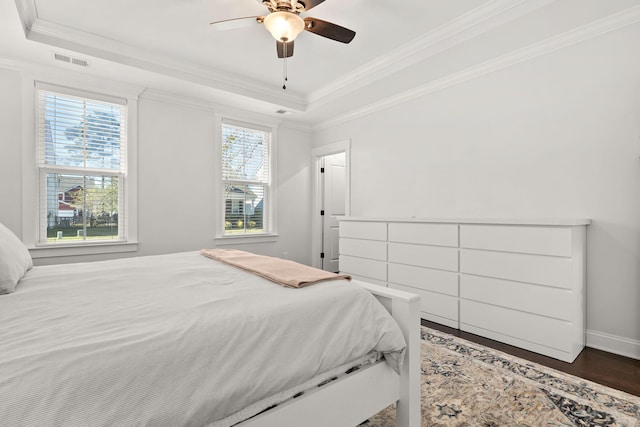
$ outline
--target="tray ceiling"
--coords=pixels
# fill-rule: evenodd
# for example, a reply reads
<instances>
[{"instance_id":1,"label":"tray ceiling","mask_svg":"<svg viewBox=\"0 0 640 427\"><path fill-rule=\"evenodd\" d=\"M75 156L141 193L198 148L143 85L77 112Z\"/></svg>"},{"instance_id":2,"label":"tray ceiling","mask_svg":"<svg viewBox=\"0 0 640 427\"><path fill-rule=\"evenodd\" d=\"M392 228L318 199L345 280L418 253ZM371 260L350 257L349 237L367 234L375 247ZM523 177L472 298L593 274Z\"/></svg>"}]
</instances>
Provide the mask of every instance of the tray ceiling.
<instances>
[{"instance_id":1,"label":"tray ceiling","mask_svg":"<svg viewBox=\"0 0 640 427\"><path fill-rule=\"evenodd\" d=\"M283 61L276 56L275 41L262 25L218 32L208 24L213 21L245 16L264 15L267 10L258 0L114 0L106 2L88 2L84 0L14 0L24 40L44 44L51 51L76 52L82 57L127 66L191 83L208 90L221 92L268 105L272 112L279 108L298 113L306 112L315 120L325 120L332 114L325 111L331 106L338 114L341 106L353 110L355 94L364 104L393 96L399 91L408 91L418 83L421 87L444 77L435 72L455 62L442 53L456 51L462 43L470 46L462 57L469 63L456 59L462 69L478 64L491 55L529 45L613 14L631 11L635 23L639 15L639 0L567 0L562 2L551 0L409 0L405 1L391 0L327 0L304 15L336 23L356 31L356 38L348 46L304 31L296 40L295 55L287 61L289 79L286 91L282 89ZM394 82L390 76L409 69L414 69L408 78ZM473 48L471 40L486 42L480 50ZM488 38L502 29L507 36ZM531 28L523 26L523 17L530 18ZM445 74L454 75L457 70L452 66ZM424 71L417 66L428 63L430 68ZM432 63L435 56L443 58L438 64ZM3 13L9 0L0 0L4 3ZM313 112L322 111L326 113L314 116Z\"/></svg>"}]
</instances>

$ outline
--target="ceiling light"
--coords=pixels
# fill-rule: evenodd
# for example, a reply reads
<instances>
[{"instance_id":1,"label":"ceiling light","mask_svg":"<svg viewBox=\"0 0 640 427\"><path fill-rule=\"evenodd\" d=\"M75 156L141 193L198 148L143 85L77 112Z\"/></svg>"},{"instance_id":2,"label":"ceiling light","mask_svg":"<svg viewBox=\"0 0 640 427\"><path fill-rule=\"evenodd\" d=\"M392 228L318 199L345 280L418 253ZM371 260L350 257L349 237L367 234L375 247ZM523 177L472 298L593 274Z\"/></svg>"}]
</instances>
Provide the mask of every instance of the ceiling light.
<instances>
[{"instance_id":1,"label":"ceiling light","mask_svg":"<svg viewBox=\"0 0 640 427\"><path fill-rule=\"evenodd\" d=\"M285 11L278 11L268 14L264 19L264 25L267 29L277 41L290 42L294 40L304 29L305 24L303 19L294 13Z\"/></svg>"}]
</instances>

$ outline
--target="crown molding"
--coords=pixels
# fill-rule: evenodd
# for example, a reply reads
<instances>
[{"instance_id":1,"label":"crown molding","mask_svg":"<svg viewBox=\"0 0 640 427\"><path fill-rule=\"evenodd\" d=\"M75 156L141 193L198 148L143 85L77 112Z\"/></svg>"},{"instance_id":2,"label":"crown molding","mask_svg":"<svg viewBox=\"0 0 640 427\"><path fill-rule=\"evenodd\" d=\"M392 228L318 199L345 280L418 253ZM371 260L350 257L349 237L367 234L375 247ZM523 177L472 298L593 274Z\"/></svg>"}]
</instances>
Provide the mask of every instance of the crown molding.
<instances>
[{"instance_id":1,"label":"crown molding","mask_svg":"<svg viewBox=\"0 0 640 427\"><path fill-rule=\"evenodd\" d=\"M328 85L311 93L306 101L315 107L328 102L333 98L347 94L384 78L394 73L423 61L464 42L498 27L512 20L530 13L557 0L538 0L534 2L526 0L492 0L458 17L414 40L400 47L393 52L368 63Z\"/></svg>"},{"instance_id":2,"label":"crown molding","mask_svg":"<svg viewBox=\"0 0 640 427\"><path fill-rule=\"evenodd\" d=\"M148 88L138 96L140 100L149 100L171 104L196 109L215 114L238 117L245 121L258 121L262 123L267 123L272 126L277 126L304 132L310 133L314 130L311 126L277 117L267 115L237 108L232 108L227 105L219 104L211 100L191 97L171 92L153 88Z\"/></svg>"},{"instance_id":3,"label":"crown molding","mask_svg":"<svg viewBox=\"0 0 640 427\"><path fill-rule=\"evenodd\" d=\"M284 93L253 81L201 66L190 64L179 63L119 41L78 30L39 18L33 0L15 0L18 7L18 13L27 39L78 52L99 58L192 82L219 90L278 105L299 112L305 111L307 105L302 95L291 92Z\"/></svg>"},{"instance_id":4,"label":"crown molding","mask_svg":"<svg viewBox=\"0 0 640 427\"><path fill-rule=\"evenodd\" d=\"M314 127L314 131L327 129L352 120L434 93L483 76L490 73L551 53L558 50L608 33L640 22L640 5L629 8L606 17L516 50L427 83L347 113L322 122Z\"/></svg>"},{"instance_id":5,"label":"crown molding","mask_svg":"<svg viewBox=\"0 0 640 427\"><path fill-rule=\"evenodd\" d=\"M216 107L214 103L210 101L202 99L198 99L170 92L157 89L148 88L142 93L141 93L139 98L142 100L149 100L178 105L190 108L202 110L213 113L216 113Z\"/></svg>"},{"instance_id":6,"label":"crown molding","mask_svg":"<svg viewBox=\"0 0 640 427\"><path fill-rule=\"evenodd\" d=\"M15 3L25 36L29 36L28 35L33 25L37 18L37 9L35 4L35 0L15 0Z\"/></svg>"},{"instance_id":7,"label":"crown molding","mask_svg":"<svg viewBox=\"0 0 640 427\"><path fill-rule=\"evenodd\" d=\"M417 40L399 48L392 54L375 60L327 86L311 93L308 97L290 92L285 94L250 80L192 64L179 63L122 42L81 31L39 18L34 0L15 0L22 25L28 39L151 71L232 93L279 105L302 113L312 104L322 104L330 101L332 97L344 95L436 54L556 0L492 0L438 28Z\"/></svg>"},{"instance_id":8,"label":"crown molding","mask_svg":"<svg viewBox=\"0 0 640 427\"><path fill-rule=\"evenodd\" d=\"M20 72L24 70L24 62L15 60L14 59L4 58L0 58L0 69L3 69L13 71Z\"/></svg>"},{"instance_id":9,"label":"crown molding","mask_svg":"<svg viewBox=\"0 0 640 427\"><path fill-rule=\"evenodd\" d=\"M291 121L291 120L284 119L279 127L297 131L304 132L310 134L312 134L314 130L312 126L303 123Z\"/></svg>"},{"instance_id":10,"label":"crown molding","mask_svg":"<svg viewBox=\"0 0 640 427\"><path fill-rule=\"evenodd\" d=\"M135 84L128 83L103 77L98 77L80 72L76 70L70 70L66 64L61 66L50 65L13 58L0 58L0 69L7 69L21 73L22 77L27 79L54 84L60 86L75 87L79 87L83 89L100 93L111 93L115 95L132 99L136 99L144 92L145 87Z\"/></svg>"},{"instance_id":11,"label":"crown molding","mask_svg":"<svg viewBox=\"0 0 640 427\"><path fill-rule=\"evenodd\" d=\"M308 97L294 92L283 93L249 80L191 63L178 62L115 40L80 31L38 18L35 0L14 0L27 39L70 50L194 83L227 93L280 106L299 113L326 104L422 61L556 1L552 0L491 0L463 15L382 57L372 61L328 85L310 93ZM336 116L315 125L300 124L300 130L317 130L326 128L433 93L514 64L525 61L639 21L640 6L635 6L586 25L473 66L342 115ZM283 123L292 123L292 128L299 127L295 120L283 119ZM7 68L16 68L16 64L4 63Z\"/></svg>"},{"instance_id":12,"label":"crown molding","mask_svg":"<svg viewBox=\"0 0 640 427\"><path fill-rule=\"evenodd\" d=\"M239 120L263 123L273 127L281 125L284 122L282 118L230 106L217 103L213 100L193 97L153 88L147 88L144 92L140 94L139 99L144 100L150 100L201 110L206 112L223 116L232 116Z\"/></svg>"}]
</instances>

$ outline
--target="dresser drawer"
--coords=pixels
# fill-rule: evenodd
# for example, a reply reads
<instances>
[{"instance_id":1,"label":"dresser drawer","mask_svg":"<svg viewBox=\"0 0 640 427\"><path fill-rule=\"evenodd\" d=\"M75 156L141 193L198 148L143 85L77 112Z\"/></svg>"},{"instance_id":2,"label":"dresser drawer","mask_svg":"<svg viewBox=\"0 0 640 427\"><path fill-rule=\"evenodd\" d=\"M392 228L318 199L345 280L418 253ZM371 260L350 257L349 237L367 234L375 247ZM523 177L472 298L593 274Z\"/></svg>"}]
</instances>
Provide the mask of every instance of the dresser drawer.
<instances>
[{"instance_id":1,"label":"dresser drawer","mask_svg":"<svg viewBox=\"0 0 640 427\"><path fill-rule=\"evenodd\" d=\"M389 238L389 242L412 243L439 246L457 247L458 243L458 224L433 224L411 223L389 223L388 230Z\"/></svg>"},{"instance_id":2,"label":"dresser drawer","mask_svg":"<svg viewBox=\"0 0 640 427\"><path fill-rule=\"evenodd\" d=\"M339 261L340 271L346 274L351 274L368 278L376 279L381 281L386 282L387 278L387 262L362 258L345 255L340 255Z\"/></svg>"},{"instance_id":3,"label":"dresser drawer","mask_svg":"<svg viewBox=\"0 0 640 427\"><path fill-rule=\"evenodd\" d=\"M485 277L461 274L460 279L460 297L462 298L541 315L568 321L572 321L573 294L569 290Z\"/></svg>"},{"instance_id":4,"label":"dresser drawer","mask_svg":"<svg viewBox=\"0 0 640 427\"><path fill-rule=\"evenodd\" d=\"M459 309L458 298L407 286L391 283L390 282L389 287L420 295L421 299L421 317L425 319L440 323L451 327L458 328L458 321Z\"/></svg>"},{"instance_id":5,"label":"dresser drawer","mask_svg":"<svg viewBox=\"0 0 640 427\"><path fill-rule=\"evenodd\" d=\"M568 258L552 257L547 256L473 250L460 250L460 271L466 273L537 284L568 289L572 289L572 260Z\"/></svg>"},{"instance_id":6,"label":"dresser drawer","mask_svg":"<svg viewBox=\"0 0 640 427\"><path fill-rule=\"evenodd\" d=\"M472 301L460 299L460 328L467 331L466 325L472 326L507 337L513 337L521 341L530 342L537 345L552 348L563 352L572 353L572 326L570 322L545 317ZM500 340L509 343L507 339ZM485 336L492 337L489 333Z\"/></svg>"},{"instance_id":7,"label":"dresser drawer","mask_svg":"<svg viewBox=\"0 0 640 427\"><path fill-rule=\"evenodd\" d=\"M386 241L387 239L387 224L383 222L362 222L340 221L339 232L339 236L342 238L352 238L373 240Z\"/></svg>"},{"instance_id":8,"label":"dresser drawer","mask_svg":"<svg viewBox=\"0 0 640 427\"><path fill-rule=\"evenodd\" d=\"M364 258L368 258L382 261L386 261L387 257L387 246L386 242L347 238L340 238L339 243L340 253L344 255L349 255Z\"/></svg>"},{"instance_id":9,"label":"dresser drawer","mask_svg":"<svg viewBox=\"0 0 640 427\"><path fill-rule=\"evenodd\" d=\"M388 243L388 259L390 262L453 271L458 271L458 250L455 248L451 248L435 246L426 246L413 244L395 243Z\"/></svg>"},{"instance_id":10,"label":"dresser drawer","mask_svg":"<svg viewBox=\"0 0 640 427\"><path fill-rule=\"evenodd\" d=\"M453 272L431 269L420 267L390 263L388 266L388 282L396 284L410 286L416 288L454 296L458 296L458 275Z\"/></svg>"},{"instance_id":11,"label":"dresser drawer","mask_svg":"<svg viewBox=\"0 0 640 427\"><path fill-rule=\"evenodd\" d=\"M570 257L572 253L572 230L568 228L533 226L511 226L505 225L501 226L479 225L460 225L460 248L468 248L492 250L510 252Z\"/></svg>"}]
</instances>

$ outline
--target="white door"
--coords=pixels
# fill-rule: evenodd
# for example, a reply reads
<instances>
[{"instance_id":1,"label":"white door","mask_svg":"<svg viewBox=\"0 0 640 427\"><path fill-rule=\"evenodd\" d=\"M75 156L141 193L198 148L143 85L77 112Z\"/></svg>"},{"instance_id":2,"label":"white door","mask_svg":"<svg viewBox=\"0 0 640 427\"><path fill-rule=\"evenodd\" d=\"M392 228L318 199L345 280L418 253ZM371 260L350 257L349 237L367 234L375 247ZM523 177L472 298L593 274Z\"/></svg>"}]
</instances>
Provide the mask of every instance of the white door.
<instances>
[{"instance_id":1,"label":"white door","mask_svg":"<svg viewBox=\"0 0 640 427\"><path fill-rule=\"evenodd\" d=\"M322 196L323 206L321 207L322 219L322 256L322 269L328 271L339 272L339 241L338 236L339 226L336 216L345 216L345 186L346 182L345 167L345 162L346 154L343 152L323 157L322 178Z\"/></svg>"}]
</instances>

